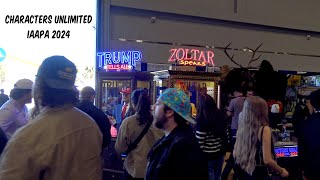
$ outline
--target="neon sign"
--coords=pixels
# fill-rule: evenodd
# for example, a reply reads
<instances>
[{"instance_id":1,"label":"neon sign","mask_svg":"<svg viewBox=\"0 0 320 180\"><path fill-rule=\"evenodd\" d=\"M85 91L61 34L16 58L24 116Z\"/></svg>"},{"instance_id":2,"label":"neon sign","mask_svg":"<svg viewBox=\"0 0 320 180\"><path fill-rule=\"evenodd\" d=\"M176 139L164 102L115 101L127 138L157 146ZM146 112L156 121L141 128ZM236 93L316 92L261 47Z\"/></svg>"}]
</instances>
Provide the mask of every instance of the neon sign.
<instances>
[{"instance_id":1,"label":"neon sign","mask_svg":"<svg viewBox=\"0 0 320 180\"><path fill-rule=\"evenodd\" d=\"M98 58L99 56L98 62L98 66L99 68L103 68L106 70L131 70L135 68L136 66L136 62L141 61L142 57L142 55L141 51L113 51L109 52L101 52L97 53Z\"/></svg>"},{"instance_id":2,"label":"neon sign","mask_svg":"<svg viewBox=\"0 0 320 180\"><path fill-rule=\"evenodd\" d=\"M131 66L127 64L117 64L115 65L106 65L106 69L109 70L129 70L133 69L132 66Z\"/></svg>"},{"instance_id":3,"label":"neon sign","mask_svg":"<svg viewBox=\"0 0 320 180\"><path fill-rule=\"evenodd\" d=\"M298 147L296 146L292 146L286 147L287 146L283 147L275 147L275 151L276 157L293 157L298 156Z\"/></svg>"},{"instance_id":4,"label":"neon sign","mask_svg":"<svg viewBox=\"0 0 320 180\"><path fill-rule=\"evenodd\" d=\"M197 49L193 49L175 48L168 51L172 54L171 55L168 61L170 62L174 62L179 61L179 64L184 65L201 66L205 66L208 64L212 64L210 65L214 66L214 62L213 58L214 56L214 52L212 51L202 51Z\"/></svg>"},{"instance_id":5,"label":"neon sign","mask_svg":"<svg viewBox=\"0 0 320 180\"><path fill-rule=\"evenodd\" d=\"M187 65L192 66L206 66L206 63L204 62L195 61L191 60L180 60L179 63L180 65L189 66Z\"/></svg>"}]
</instances>

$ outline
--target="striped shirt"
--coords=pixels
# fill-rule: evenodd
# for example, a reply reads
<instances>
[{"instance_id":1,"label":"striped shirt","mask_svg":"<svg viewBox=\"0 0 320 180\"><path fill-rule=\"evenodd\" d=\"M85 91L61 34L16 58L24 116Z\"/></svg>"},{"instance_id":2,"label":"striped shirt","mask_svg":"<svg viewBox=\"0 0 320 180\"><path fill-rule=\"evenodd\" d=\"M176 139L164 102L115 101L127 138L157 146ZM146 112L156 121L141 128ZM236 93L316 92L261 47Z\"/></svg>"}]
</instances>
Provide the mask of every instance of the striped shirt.
<instances>
[{"instance_id":1,"label":"striped shirt","mask_svg":"<svg viewBox=\"0 0 320 180\"><path fill-rule=\"evenodd\" d=\"M222 155L224 155L226 148L227 140L229 136L229 133L227 129L225 138L220 137L216 137L210 132L196 130L196 137L200 146L204 153L206 153L208 158L211 159L213 159Z\"/></svg>"}]
</instances>

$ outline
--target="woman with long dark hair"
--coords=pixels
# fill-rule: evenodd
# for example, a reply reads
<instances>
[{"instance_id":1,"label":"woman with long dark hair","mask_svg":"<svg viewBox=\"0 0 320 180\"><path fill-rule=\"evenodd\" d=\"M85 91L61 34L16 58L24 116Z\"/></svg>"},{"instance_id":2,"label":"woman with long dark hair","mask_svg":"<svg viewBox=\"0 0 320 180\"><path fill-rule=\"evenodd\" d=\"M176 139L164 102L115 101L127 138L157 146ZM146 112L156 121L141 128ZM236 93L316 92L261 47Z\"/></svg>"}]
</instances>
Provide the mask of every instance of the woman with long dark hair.
<instances>
[{"instance_id":1,"label":"woman with long dark hair","mask_svg":"<svg viewBox=\"0 0 320 180\"><path fill-rule=\"evenodd\" d=\"M206 94L201 96L197 109L197 114L196 119L197 123L196 130L196 136L201 148L206 155L208 161L209 175L209 180L219 180L220 178L226 147L228 137L227 128L227 121L223 112L217 108L217 106L213 98L209 95Z\"/></svg>"},{"instance_id":2,"label":"woman with long dark hair","mask_svg":"<svg viewBox=\"0 0 320 180\"><path fill-rule=\"evenodd\" d=\"M130 144L132 144L138 137L146 126L153 121L153 116L151 112L151 103L147 93L143 90L135 90L132 94L131 99L132 105L136 112L135 114L125 119L122 123L120 127L115 146L116 151L120 154L126 152ZM147 161L147 155L154 143L158 140L163 136L163 132L155 128L151 125L146 133L134 149L129 153L127 155L124 162L124 169L125 167L124 178L125 180L138 179L144 179L146 173Z\"/></svg>"}]
</instances>

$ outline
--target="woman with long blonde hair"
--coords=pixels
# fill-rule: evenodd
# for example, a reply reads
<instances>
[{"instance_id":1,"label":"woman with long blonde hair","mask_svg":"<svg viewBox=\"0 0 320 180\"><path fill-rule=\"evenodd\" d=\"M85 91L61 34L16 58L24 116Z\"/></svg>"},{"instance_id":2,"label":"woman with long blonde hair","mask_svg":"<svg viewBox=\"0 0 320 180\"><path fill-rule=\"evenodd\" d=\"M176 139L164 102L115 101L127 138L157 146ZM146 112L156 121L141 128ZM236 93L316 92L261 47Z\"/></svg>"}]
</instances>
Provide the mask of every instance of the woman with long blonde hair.
<instances>
[{"instance_id":1,"label":"woman with long blonde hair","mask_svg":"<svg viewBox=\"0 0 320 180\"><path fill-rule=\"evenodd\" d=\"M259 97L255 96L250 97L246 98L243 109L240 115L239 120L239 125L237 133L237 137L233 153L236 160L236 167L238 167L236 173L237 179L265 179L269 174L269 170L276 173L283 177L287 177L289 175L287 171L283 168L278 165L274 159L274 150L272 145L271 130L268 124L268 107L266 101Z\"/></svg>"}]
</instances>

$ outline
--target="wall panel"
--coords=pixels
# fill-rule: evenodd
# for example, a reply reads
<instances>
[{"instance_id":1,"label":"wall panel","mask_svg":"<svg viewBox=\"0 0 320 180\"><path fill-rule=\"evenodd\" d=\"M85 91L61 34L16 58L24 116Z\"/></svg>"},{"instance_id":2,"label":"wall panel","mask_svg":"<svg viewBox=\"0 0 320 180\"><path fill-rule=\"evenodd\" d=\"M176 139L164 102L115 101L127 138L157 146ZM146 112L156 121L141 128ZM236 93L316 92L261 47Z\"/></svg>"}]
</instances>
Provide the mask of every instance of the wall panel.
<instances>
[{"instance_id":1,"label":"wall panel","mask_svg":"<svg viewBox=\"0 0 320 180\"><path fill-rule=\"evenodd\" d=\"M124 42L113 40L111 43L111 50L141 50L143 54L142 61L150 63L160 63L164 64L169 63L168 59L170 55L169 49L177 47L184 47L182 46L163 45L157 44L140 43L132 42ZM265 59L269 60L276 70L308 71L313 72L319 72L320 68L320 64L319 59L312 58L308 57L302 57L286 55L267 54L263 54L260 61L252 64L254 66L258 66L261 62L261 60ZM231 67L238 67L232 63L222 51L218 49L214 49L215 57L214 56L215 65L219 67L224 65L228 65ZM243 52L238 51L234 52L230 51L230 54L235 53L235 59L245 67L248 63L252 54L248 52ZM198 48L202 50L206 50L206 48ZM190 48L189 46L184 48Z\"/></svg>"},{"instance_id":2,"label":"wall panel","mask_svg":"<svg viewBox=\"0 0 320 180\"><path fill-rule=\"evenodd\" d=\"M280 27L313 31L320 32L320 23L317 22L317 18L320 17L320 11L318 11L318 7L320 7L320 1L314 0L280 0L282 1L276 0L261 1L253 0L237 0L237 13L234 12L234 4L235 0L182 0L141 0L137 1L129 0L112 0L112 5L119 6L163 12L210 18L227 20L241 22Z\"/></svg>"},{"instance_id":3,"label":"wall panel","mask_svg":"<svg viewBox=\"0 0 320 180\"><path fill-rule=\"evenodd\" d=\"M276 52L282 52L302 54L320 55L320 51L319 47L320 43L320 37L313 37L309 40L307 40L307 35L300 35L258 30L255 29L237 28L219 25L198 23L193 22L170 20L172 19L157 19L155 23L151 23L150 16L126 14L123 12L116 12L118 11L112 13L111 20L111 39L125 38L130 39L137 39L153 41L170 42L174 43L187 44L222 46L226 46L230 42L234 43L231 45L236 48L243 48L247 46L251 48L256 48L260 43L264 43L260 50Z\"/></svg>"}]
</instances>

